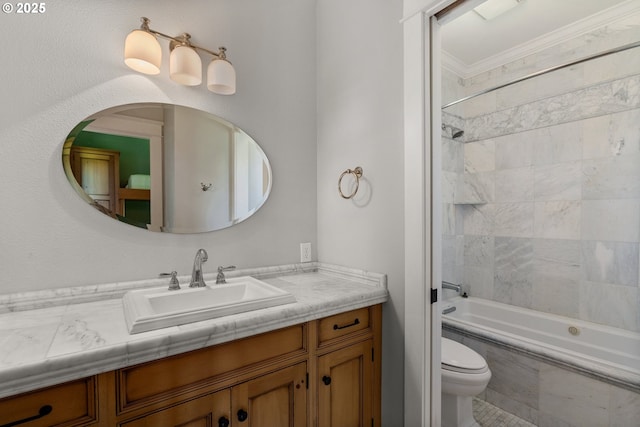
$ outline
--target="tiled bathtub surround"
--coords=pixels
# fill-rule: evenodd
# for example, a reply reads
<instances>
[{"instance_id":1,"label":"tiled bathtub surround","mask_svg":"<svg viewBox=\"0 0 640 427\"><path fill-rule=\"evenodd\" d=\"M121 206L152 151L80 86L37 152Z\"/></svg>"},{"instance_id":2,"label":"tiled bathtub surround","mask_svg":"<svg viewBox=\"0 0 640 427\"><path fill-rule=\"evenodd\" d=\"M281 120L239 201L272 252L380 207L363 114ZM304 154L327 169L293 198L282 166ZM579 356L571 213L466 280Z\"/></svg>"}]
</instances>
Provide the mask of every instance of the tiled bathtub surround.
<instances>
[{"instance_id":1,"label":"tiled bathtub surround","mask_svg":"<svg viewBox=\"0 0 640 427\"><path fill-rule=\"evenodd\" d=\"M474 296L633 331L640 332L640 49L636 48L550 73L468 100L443 111L443 122L465 130L463 138L456 140L442 139L443 199L443 280L459 283ZM538 426L640 426L640 394L563 366L468 334L460 335L448 330L443 334L471 346L486 358L494 376L481 398ZM463 79L443 69L445 103L506 82L514 78L591 54L640 40L640 13L636 4L626 18L491 71Z\"/></svg>"},{"instance_id":2,"label":"tiled bathtub surround","mask_svg":"<svg viewBox=\"0 0 640 427\"><path fill-rule=\"evenodd\" d=\"M464 129L463 141L443 138L443 279L464 285L472 295L506 303L595 322L634 331L640 331L640 75L640 48L550 73L467 101L443 111L443 121ZM537 59L548 62L556 53L560 64L568 53L567 46L598 40L601 46L626 43L640 38L640 17L636 14L625 21L583 36L578 40L525 59L531 72ZM501 80L500 74L513 75L516 64L465 80L443 73L448 82L444 91L451 91L456 82L470 93Z\"/></svg>"},{"instance_id":3,"label":"tiled bathtub surround","mask_svg":"<svg viewBox=\"0 0 640 427\"><path fill-rule=\"evenodd\" d=\"M639 252L640 230L640 107L631 110L465 144L463 148L465 171L457 176L454 204L444 207L447 215L445 231L451 252L443 254L445 260L454 259L457 246L463 246L463 260L452 263L463 268L463 276L444 278L463 282L474 295L548 312L579 318L640 332Z\"/></svg>"},{"instance_id":4,"label":"tiled bathtub surround","mask_svg":"<svg viewBox=\"0 0 640 427\"><path fill-rule=\"evenodd\" d=\"M540 427L628 427L637 426L640 419L640 393L616 386L538 359L506 347L448 330L444 330L443 335L467 345L482 355L487 361L492 372L492 378L487 388L480 398Z\"/></svg>"}]
</instances>

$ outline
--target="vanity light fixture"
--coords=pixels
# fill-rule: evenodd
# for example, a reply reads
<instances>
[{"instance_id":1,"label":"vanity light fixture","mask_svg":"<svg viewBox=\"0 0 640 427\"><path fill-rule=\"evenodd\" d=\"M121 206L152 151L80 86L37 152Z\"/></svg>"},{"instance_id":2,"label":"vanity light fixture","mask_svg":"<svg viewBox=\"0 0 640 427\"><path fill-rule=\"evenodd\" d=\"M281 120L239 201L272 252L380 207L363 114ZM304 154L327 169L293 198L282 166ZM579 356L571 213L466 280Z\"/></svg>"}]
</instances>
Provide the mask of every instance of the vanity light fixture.
<instances>
[{"instance_id":1,"label":"vanity light fixture","mask_svg":"<svg viewBox=\"0 0 640 427\"><path fill-rule=\"evenodd\" d=\"M134 70L146 74L154 75L160 73L162 53L157 37L169 40L170 56L170 67L169 74L172 80L182 85L195 86L202 83L202 62L198 50L214 56L207 69L207 88L212 92L223 95L230 95L236 93L236 73L231 63L226 59L226 47L219 47L218 52L214 52L205 48L190 43L190 34L186 33L173 37L154 30L149 27L150 20L145 17L141 17L142 24L140 28L132 31L125 39L125 64Z\"/></svg>"}]
</instances>

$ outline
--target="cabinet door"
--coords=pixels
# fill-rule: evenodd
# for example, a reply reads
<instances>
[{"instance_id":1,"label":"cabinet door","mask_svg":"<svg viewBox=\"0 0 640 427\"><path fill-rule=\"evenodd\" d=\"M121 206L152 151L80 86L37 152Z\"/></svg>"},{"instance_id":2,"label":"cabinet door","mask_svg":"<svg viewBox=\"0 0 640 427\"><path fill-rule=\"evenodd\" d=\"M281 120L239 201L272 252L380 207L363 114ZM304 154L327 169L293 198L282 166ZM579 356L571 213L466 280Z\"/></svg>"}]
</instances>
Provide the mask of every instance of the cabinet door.
<instances>
[{"instance_id":1,"label":"cabinet door","mask_svg":"<svg viewBox=\"0 0 640 427\"><path fill-rule=\"evenodd\" d=\"M224 390L219 392L199 398L153 413L132 421L121 424L122 427L228 427L230 424L230 390Z\"/></svg>"},{"instance_id":2,"label":"cabinet door","mask_svg":"<svg viewBox=\"0 0 640 427\"><path fill-rule=\"evenodd\" d=\"M300 364L271 373L233 387L232 394L232 405L233 427L297 427L306 425L307 409L307 402L306 363Z\"/></svg>"},{"instance_id":3,"label":"cabinet door","mask_svg":"<svg viewBox=\"0 0 640 427\"><path fill-rule=\"evenodd\" d=\"M372 340L366 340L318 357L318 375L317 379L318 395L318 427L361 427L370 426L372 422L373 384Z\"/></svg>"}]
</instances>

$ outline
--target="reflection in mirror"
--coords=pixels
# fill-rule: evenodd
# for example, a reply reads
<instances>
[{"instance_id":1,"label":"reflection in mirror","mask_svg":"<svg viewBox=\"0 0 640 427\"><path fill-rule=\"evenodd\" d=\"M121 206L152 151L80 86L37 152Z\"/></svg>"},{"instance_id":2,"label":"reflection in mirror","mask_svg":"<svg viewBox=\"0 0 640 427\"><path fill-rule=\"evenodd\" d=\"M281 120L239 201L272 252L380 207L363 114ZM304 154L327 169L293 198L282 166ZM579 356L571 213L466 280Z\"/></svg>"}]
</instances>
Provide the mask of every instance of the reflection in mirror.
<instances>
[{"instance_id":1,"label":"reflection in mirror","mask_svg":"<svg viewBox=\"0 0 640 427\"><path fill-rule=\"evenodd\" d=\"M175 233L194 233L211 231L229 227L249 217L263 205L270 193L272 182L269 162L259 145L243 131L231 123L205 112L186 107L152 103L121 106L100 112L79 123L69 134L63 147L62 162L68 180L77 193L94 208L119 221L148 230Z\"/></svg>"}]
</instances>

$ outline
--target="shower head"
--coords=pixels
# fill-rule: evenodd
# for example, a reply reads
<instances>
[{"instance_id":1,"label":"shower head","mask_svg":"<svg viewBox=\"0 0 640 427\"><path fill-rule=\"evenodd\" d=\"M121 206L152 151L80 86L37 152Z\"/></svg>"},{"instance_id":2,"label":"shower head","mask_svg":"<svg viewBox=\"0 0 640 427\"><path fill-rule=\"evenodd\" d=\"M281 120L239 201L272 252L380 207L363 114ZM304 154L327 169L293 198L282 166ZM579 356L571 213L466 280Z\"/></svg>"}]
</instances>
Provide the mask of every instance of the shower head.
<instances>
[{"instance_id":1,"label":"shower head","mask_svg":"<svg viewBox=\"0 0 640 427\"><path fill-rule=\"evenodd\" d=\"M448 129L450 130L450 134L452 139L455 139L460 137L463 136L464 132L463 130L450 125L441 124L443 125L441 127L444 132Z\"/></svg>"}]
</instances>

